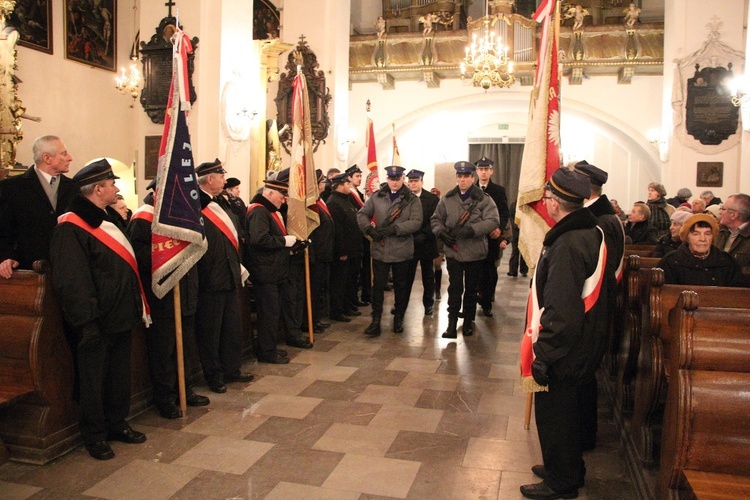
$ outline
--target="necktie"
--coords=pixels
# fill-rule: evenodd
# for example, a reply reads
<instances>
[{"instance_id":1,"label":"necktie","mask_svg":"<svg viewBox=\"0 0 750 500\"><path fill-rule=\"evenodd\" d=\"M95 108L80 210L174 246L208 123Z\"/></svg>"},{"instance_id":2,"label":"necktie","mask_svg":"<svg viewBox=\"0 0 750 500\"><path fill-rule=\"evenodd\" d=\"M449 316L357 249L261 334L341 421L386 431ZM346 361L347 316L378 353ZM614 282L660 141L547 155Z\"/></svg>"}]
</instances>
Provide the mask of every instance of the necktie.
<instances>
[{"instance_id":1,"label":"necktie","mask_svg":"<svg viewBox=\"0 0 750 500\"><path fill-rule=\"evenodd\" d=\"M486 186L481 186L481 189L484 191L486 191Z\"/></svg>"},{"instance_id":2,"label":"necktie","mask_svg":"<svg viewBox=\"0 0 750 500\"><path fill-rule=\"evenodd\" d=\"M55 184L56 184L57 178L54 176L53 176L50 181L50 187L53 188L54 188Z\"/></svg>"}]
</instances>

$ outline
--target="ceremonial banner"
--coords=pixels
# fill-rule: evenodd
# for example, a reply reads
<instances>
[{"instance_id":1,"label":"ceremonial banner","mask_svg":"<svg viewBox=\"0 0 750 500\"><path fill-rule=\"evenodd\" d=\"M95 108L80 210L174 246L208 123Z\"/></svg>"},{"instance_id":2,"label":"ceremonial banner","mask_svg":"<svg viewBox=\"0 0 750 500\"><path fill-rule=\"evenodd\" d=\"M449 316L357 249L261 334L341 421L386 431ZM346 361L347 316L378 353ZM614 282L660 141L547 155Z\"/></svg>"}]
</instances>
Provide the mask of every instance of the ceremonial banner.
<instances>
[{"instance_id":1,"label":"ceremonial banner","mask_svg":"<svg viewBox=\"0 0 750 500\"><path fill-rule=\"evenodd\" d=\"M378 190L380 186L378 172L378 165L376 147L373 124L372 120L368 118L368 124L366 134L367 160L367 168L371 171L367 176L365 184L365 190L368 196L371 195Z\"/></svg>"},{"instance_id":2,"label":"ceremonial banner","mask_svg":"<svg viewBox=\"0 0 750 500\"><path fill-rule=\"evenodd\" d=\"M287 232L300 240L307 240L310 234L320 223L319 214L310 207L315 207L319 195L313 157L312 133L307 85L304 75L299 70L293 82L292 111L292 139L291 162L289 177L289 190L287 220Z\"/></svg>"},{"instance_id":3,"label":"ceremonial banner","mask_svg":"<svg viewBox=\"0 0 750 500\"><path fill-rule=\"evenodd\" d=\"M186 113L190 108L190 98L187 83L187 55L193 51L190 40L180 29L174 34L173 74L159 155L154 205L154 217L152 225L152 288L157 298L163 298L204 254L207 246L198 190Z\"/></svg>"},{"instance_id":4,"label":"ceremonial banner","mask_svg":"<svg viewBox=\"0 0 750 500\"><path fill-rule=\"evenodd\" d=\"M540 320L542 312L537 303L535 267L542 249L545 235L554 222L550 217L542 200L547 182L554 171L560 167L560 84L558 68L557 35L559 20L559 9L556 10L555 20L551 22L555 0L545 0L532 17L538 22L543 22L542 34L534 88L531 95L529 122L520 175L516 217L520 229L519 248L534 276L528 298L525 330L521 346L521 372L523 389L528 392L544 391L546 387L539 386L533 379L531 368L534 358L533 345L542 326Z\"/></svg>"}]
</instances>

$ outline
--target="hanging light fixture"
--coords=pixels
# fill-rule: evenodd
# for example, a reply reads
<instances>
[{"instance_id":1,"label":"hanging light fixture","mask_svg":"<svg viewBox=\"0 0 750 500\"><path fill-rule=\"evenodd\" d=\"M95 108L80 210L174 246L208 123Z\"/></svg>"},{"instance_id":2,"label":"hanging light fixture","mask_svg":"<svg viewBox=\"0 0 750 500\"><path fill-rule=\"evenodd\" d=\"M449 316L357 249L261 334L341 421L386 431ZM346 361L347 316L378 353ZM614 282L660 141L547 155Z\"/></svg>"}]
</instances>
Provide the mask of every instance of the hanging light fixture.
<instances>
[{"instance_id":1,"label":"hanging light fixture","mask_svg":"<svg viewBox=\"0 0 750 500\"><path fill-rule=\"evenodd\" d=\"M121 72L115 79L115 85L117 90L123 94L130 94L135 102L138 96L140 90L141 74L137 68L138 58L139 30L136 32L137 14L137 7L136 0L134 0L133 11L133 21L135 36L131 50L130 56L131 64L127 75L123 66Z\"/></svg>"},{"instance_id":2,"label":"hanging light fixture","mask_svg":"<svg viewBox=\"0 0 750 500\"><path fill-rule=\"evenodd\" d=\"M513 62L507 55L509 47L503 44L499 30L491 25L491 19L488 12L490 3L486 1L486 11L481 28L473 32L471 44L465 48L466 54L461 66L461 79L464 83L471 84L476 87L481 87L486 91L493 85L502 88L510 87L515 81L513 73ZM467 75L467 69L471 74Z\"/></svg>"}]
</instances>

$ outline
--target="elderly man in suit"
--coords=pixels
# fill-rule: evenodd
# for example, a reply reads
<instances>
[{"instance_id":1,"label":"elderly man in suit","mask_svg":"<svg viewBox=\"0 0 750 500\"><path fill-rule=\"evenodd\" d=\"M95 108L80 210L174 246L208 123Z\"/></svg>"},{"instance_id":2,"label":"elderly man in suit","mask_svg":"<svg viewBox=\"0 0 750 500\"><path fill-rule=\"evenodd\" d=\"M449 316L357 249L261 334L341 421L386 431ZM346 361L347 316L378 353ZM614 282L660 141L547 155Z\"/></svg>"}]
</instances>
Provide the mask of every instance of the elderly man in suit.
<instances>
[{"instance_id":1,"label":"elderly man in suit","mask_svg":"<svg viewBox=\"0 0 750 500\"><path fill-rule=\"evenodd\" d=\"M0 182L0 276L9 280L14 269L31 269L33 262L40 259L49 259L52 233L57 223L57 218L67 209L78 190L72 180L64 175L68 172L72 158L61 139L57 136L47 135L36 139L32 148L35 165L20 176L7 179Z\"/></svg>"}]
</instances>

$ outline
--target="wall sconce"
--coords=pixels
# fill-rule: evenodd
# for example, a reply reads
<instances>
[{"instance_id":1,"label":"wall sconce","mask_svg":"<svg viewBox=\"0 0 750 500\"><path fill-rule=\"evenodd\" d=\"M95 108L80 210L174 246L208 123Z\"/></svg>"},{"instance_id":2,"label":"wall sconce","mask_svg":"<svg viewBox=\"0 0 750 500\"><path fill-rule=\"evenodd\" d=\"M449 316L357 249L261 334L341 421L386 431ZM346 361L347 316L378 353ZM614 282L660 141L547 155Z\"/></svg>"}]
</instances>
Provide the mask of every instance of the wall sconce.
<instances>
[{"instance_id":1,"label":"wall sconce","mask_svg":"<svg viewBox=\"0 0 750 500\"><path fill-rule=\"evenodd\" d=\"M660 137L661 131L657 128L652 128L646 132L646 138L654 147L658 148L659 144Z\"/></svg>"},{"instance_id":2,"label":"wall sconce","mask_svg":"<svg viewBox=\"0 0 750 500\"><path fill-rule=\"evenodd\" d=\"M125 67L121 68L121 73L115 79L115 85L117 90L123 94L130 94L134 100L131 104L132 109L140 91L141 74L136 66L138 59L139 32L136 25L137 15L137 7L136 0L134 0L133 9L133 20L135 36L131 48L130 58L132 62L129 69L129 74L126 74Z\"/></svg>"},{"instance_id":3,"label":"wall sconce","mask_svg":"<svg viewBox=\"0 0 750 500\"><path fill-rule=\"evenodd\" d=\"M740 108L741 117L743 130L750 131L750 82L745 75L740 75L728 81L727 86L730 92L733 105Z\"/></svg>"}]
</instances>

